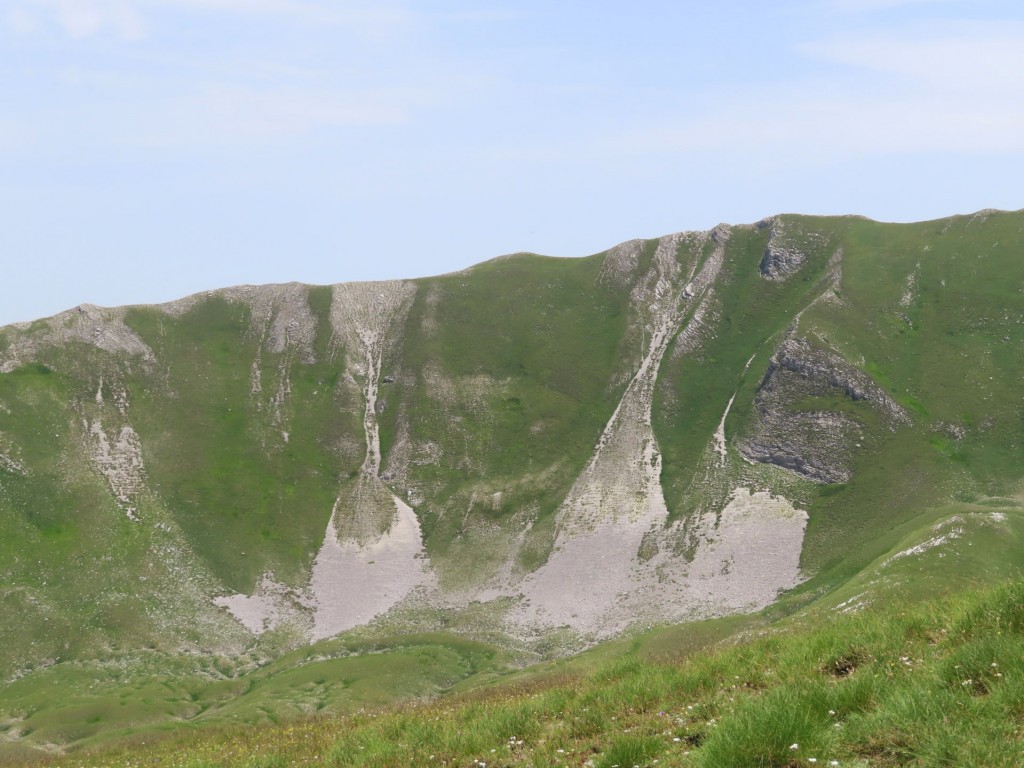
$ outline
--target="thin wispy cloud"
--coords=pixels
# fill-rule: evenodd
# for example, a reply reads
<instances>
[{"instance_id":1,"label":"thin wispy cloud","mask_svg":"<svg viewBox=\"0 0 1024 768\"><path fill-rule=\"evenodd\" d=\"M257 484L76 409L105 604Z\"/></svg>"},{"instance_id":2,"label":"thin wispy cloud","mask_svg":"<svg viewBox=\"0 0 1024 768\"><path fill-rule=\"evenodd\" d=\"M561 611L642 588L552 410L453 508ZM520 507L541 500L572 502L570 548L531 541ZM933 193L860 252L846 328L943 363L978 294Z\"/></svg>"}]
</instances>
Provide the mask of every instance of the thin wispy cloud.
<instances>
[{"instance_id":1,"label":"thin wispy cloud","mask_svg":"<svg viewBox=\"0 0 1024 768\"><path fill-rule=\"evenodd\" d=\"M38 126L33 144L44 154L63 157L124 147L205 151L217 147L237 151L244 145L276 143L344 129L408 124L420 111L449 101L473 79L453 67L422 59L411 67L414 34L405 34L413 16L399 6L373 5L365 2L315 3L285 0L154 0L135 5L146 16L140 19L126 12L125 0L23 0L15 10L25 34L56 26L73 40L114 35L133 43L107 49L92 48L57 69L36 73L48 81L47 91L26 90L19 99L21 123ZM229 45L197 44L182 34L181 20L193 17L211 26L215 25L234 34ZM297 29L296 37L327 47L328 56L310 56L300 45L278 44L254 52L268 35L276 38L282 21L311 26ZM76 125L75 133L62 140L59 126ZM11 142L3 142L0 149L10 151ZM136 44L145 29L149 38ZM244 15L246 26L235 18Z\"/></svg>"},{"instance_id":2,"label":"thin wispy cloud","mask_svg":"<svg viewBox=\"0 0 1024 768\"><path fill-rule=\"evenodd\" d=\"M416 17L409 9L400 5L360 2L303 2L299 0L142 0L138 3L127 0L17 0L18 4L6 15L7 28L22 34L33 32L48 24L56 25L74 40L107 33L126 41L141 40L151 30L160 14L173 13L197 15L228 14L256 17L274 17L291 23L344 26L357 29L368 35L383 35L396 28L408 25Z\"/></svg>"},{"instance_id":3,"label":"thin wispy cloud","mask_svg":"<svg viewBox=\"0 0 1024 768\"><path fill-rule=\"evenodd\" d=\"M829 0L829 6L837 10L851 12L869 12L919 6L935 6L948 5L955 0Z\"/></svg>"},{"instance_id":4,"label":"thin wispy cloud","mask_svg":"<svg viewBox=\"0 0 1024 768\"><path fill-rule=\"evenodd\" d=\"M934 97L907 99L905 92L886 96L860 92L836 97L829 86L823 85L815 90L775 94L772 98L748 99L743 110L730 110L645 136L637 141L648 148L672 148L675 152L718 151L731 155L761 156L770 161L774 158L794 167L816 166L849 157L899 153L916 154L946 152L979 155L1024 151L1024 136L1018 127L1024 123L1024 106L1012 103L997 108L985 101L961 102L954 111L946 100Z\"/></svg>"},{"instance_id":5,"label":"thin wispy cloud","mask_svg":"<svg viewBox=\"0 0 1024 768\"><path fill-rule=\"evenodd\" d=\"M250 16L271 15L299 22L357 26L368 31L382 31L394 26L405 25L416 17L409 7L392 3L347 0L343 2L328 0L321 2L304 2L300 0L150 0L154 6L196 12L241 14Z\"/></svg>"},{"instance_id":6,"label":"thin wispy cloud","mask_svg":"<svg viewBox=\"0 0 1024 768\"><path fill-rule=\"evenodd\" d=\"M860 70L882 72L915 81L919 85L927 84L978 93L1007 88L1019 94L1024 87L1024 79L1019 74L1024 71L1024 24L981 25L959 24L950 29L936 28L922 32L908 31L894 31L855 38L839 38L801 46L802 52L815 58L840 63Z\"/></svg>"},{"instance_id":7,"label":"thin wispy cloud","mask_svg":"<svg viewBox=\"0 0 1024 768\"><path fill-rule=\"evenodd\" d=\"M712 102L697 112L667 120L654 118L632 131L615 135L593 149L598 152L684 157L715 151L731 157L743 157L765 166L815 167L856 156L938 153L984 156L1024 151L1024 77L1024 24L921 26L797 45L795 52L813 61L840 66L806 68L815 74L756 88L735 86L729 99Z\"/></svg>"},{"instance_id":8,"label":"thin wispy cloud","mask_svg":"<svg viewBox=\"0 0 1024 768\"><path fill-rule=\"evenodd\" d=\"M21 22L22 31L33 29L38 25L36 13L57 24L72 38L86 38L108 29L123 39L136 41L145 35L145 25L142 18L134 6L126 0L31 0L31 2L15 9Z\"/></svg>"},{"instance_id":9,"label":"thin wispy cloud","mask_svg":"<svg viewBox=\"0 0 1024 768\"><path fill-rule=\"evenodd\" d=\"M37 30L39 22L37 18L23 7L16 7L9 10L3 19L4 25L8 29L13 32L20 35L29 35Z\"/></svg>"},{"instance_id":10,"label":"thin wispy cloud","mask_svg":"<svg viewBox=\"0 0 1024 768\"><path fill-rule=\"evenodd\" d=\"M121 123L127 129L115 140L128 145L156 147L191 147L230 146L236 149L245 143L303 136L319 130L402 124L410 119L410 94L383 89L343 93L295 88L255 89L229 84L205 84L194 93L176 99L155 101L129 112Z\"/></svg>"}]
</instances>

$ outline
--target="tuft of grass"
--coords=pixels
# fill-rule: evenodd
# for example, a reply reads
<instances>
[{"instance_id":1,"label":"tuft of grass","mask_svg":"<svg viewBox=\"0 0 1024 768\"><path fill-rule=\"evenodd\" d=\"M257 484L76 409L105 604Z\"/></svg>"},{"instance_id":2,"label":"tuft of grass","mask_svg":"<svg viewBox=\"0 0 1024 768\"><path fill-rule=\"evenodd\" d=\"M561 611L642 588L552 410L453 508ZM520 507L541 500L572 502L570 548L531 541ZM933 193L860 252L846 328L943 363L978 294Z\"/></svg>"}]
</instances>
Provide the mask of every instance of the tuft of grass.
<instances>
[{"instance_id":1,"label":"tuft of grass","mask_svg":"<svg viewBox=\"0 0 1024 768\"><path fill-rule=\"evenodd\" d=\"M663 752L665 747L664 740L649 736L641 736L626 735L616 737L611 743L607 751L602 754L596 764L597 768L646 768Z\"/></svg>"},{"instance_id":2,"label":"tuft of grass","mask_svg":"<svg viewBox=\"0 0 1024 768\"><path fill-rule=\"evenodd\" d=\"M824 682L814 681L808 683L779 687L762 696L747 699L716 727L711 728L709 736L701 746L698 765L712 767L732 765L778 768L797 764L808 758L819 759L833 754L835 740L829 694Z\"/></svg>"}]
</instances>

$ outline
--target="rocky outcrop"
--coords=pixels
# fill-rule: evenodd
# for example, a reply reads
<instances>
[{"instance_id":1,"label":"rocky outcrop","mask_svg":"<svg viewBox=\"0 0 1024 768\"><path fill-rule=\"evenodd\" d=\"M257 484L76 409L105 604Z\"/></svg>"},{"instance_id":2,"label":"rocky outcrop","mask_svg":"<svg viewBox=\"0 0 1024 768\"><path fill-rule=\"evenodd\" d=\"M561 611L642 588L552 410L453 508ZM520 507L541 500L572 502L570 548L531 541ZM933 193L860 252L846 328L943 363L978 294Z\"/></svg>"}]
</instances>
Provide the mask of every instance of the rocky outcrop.
<instances>
[{"instance_id":1,"label":"rocky outcrop","mask_svg":"<svg viewBox=\"0 0 1024 768\"><path fill-rule=\"evenodd\" d=\"M40 352L45 349L64 346L75 341L93 346L105 352L152 359L152 350L124 321L128 307L107 309L88 304L83 304L47 319L29 323L19 323L8 326L10 344L0 354L0 373L7 373L23 365L37 360Z\"/></svg>"},{"instance_id":2,"label":"rocky outcrop","mask_svg":"<svg viewBox=\"0 0 1024 768\"><path fill-rule=\"evenodd\" d=\"M757 223L758 228L769 228L769 238L759 265L761 275L767 279L775 281L784 280L799 270L812 252L827 244L827 238L817 233L803 232L785 223L781 217L774 217Z\"/></svg>"},{"instance_id":3,"label":"rocky outcrop","mask_svg":"<svg viewBox=\"0 0 1024 768\"><path fill-rule=\"evenodd\" d=\"M783 343L770 362L761 387L768 390L779 381L778 372L785 371L794 373L817 390L841 390L853 401L866 400L881 412L891 424L909 423L909 418L905 410L900 406L868 375L854 367L838 354L812 346L807 339L789 339Z\"/></svg>"},{"instance_id":4,"label":"rocky outcrop","mask_svg":"<svg viewBox=\"0 0 1024 768\"><path fill-rule=\"evenodd\" d=\"M863 445L864 429L860 422L841 411L823 409L801 409L798 404L810 398L830 398L839 394L854 402L863 401L879 413L889 428L910 422L907 413L869 376L851 365L836 353L815 347L807 339L789 339L782 343L771 360L755 397L757 423L750 435L737 444L741 453L748 461L776 465L819 482L832 483L848 481L852 471L855 453Z\"/></svg>"},{"instance_id":5,"label":"rocky outcrop","mask_svg":"<svg viewBox=\"0 0 1024 768\"><path fill-rule=\"evenodd\" d=\"M0 433L0 470L22 476L28 476L29 472L22 462L17 459L15 452L16 448L7 441L2 433Z\"/></svg>"},{"instance_id":6,"label":"rocky outcrop","mask_svg":"<svg viewBox=\"0 0 1024 768\"><path fill-rule=\"evenodd\" d=\"M138 520L136 512L139 496L145 489L145 472L143 463L141 442L138 435L130 425L124 425L110 433L104 428L99 418L85 425L90 439L90 457L96 470L106 478L117 504L133 522Z\"/></svg>"},{"instance_id":7,"label":"rocky outcrop","mask_svg":"<svg viewBox=\"0 0 1024 768\"><path fill-rule=\"evenodd\" d=\"M774 465L795 472L815 481L825 483L838 483L849 481L852 468L851 438L861 437L856 422L841 415L823 411L792 416L786 424L776 423L760 432L757 437L742 441L739 446L741 454L749 461Z\"/></svg>"},{"instance_id":8,"label":"rocky outcrop","mask_svg":"<svg viewBox=\"0 0 1024 768\"><path fill-rule=\"evenodd\" d=\"M644 247L644 240L634 239L622 243L608 250L604 259L599 277L599 281L618 288L627 288L639 265L640 256Z\"/></svg>"}]
</instances>

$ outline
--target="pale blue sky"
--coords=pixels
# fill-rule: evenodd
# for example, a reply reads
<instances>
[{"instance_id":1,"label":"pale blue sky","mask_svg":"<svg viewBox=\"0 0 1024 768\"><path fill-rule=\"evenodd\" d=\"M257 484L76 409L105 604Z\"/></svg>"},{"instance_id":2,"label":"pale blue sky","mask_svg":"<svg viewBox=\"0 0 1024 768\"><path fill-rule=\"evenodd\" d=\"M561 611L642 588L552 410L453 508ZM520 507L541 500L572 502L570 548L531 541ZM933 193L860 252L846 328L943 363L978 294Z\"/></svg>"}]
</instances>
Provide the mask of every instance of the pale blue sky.
<instances>
[{"instance_id":1,"label":"pale blue sky","mask_svg":"<svg viewBox=\"0 0 1024 768\"><path fill-rule=\"evenodd\" d=\"M417 276L454 270L511 251L583 256L627 239L754 220L777 212L852 213L901 222L990 208L1024 208L1024 7L1016 0L801 0L762 2L381 0L0 0L0 323L34 319L85 302L107 305L161 301L228 284L298 281L318 283Z\"/></svg>"}]
</instances>

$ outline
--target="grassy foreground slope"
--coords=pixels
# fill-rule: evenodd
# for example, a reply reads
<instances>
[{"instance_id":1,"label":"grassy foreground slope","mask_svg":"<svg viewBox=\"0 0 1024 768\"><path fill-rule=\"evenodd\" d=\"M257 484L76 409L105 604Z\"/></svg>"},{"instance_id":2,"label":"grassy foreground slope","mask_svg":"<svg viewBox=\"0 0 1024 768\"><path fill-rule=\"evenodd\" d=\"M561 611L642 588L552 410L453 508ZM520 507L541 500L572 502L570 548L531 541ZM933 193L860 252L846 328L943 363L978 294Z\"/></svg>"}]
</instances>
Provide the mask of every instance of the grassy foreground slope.
<instances>
[{"instance_id":1,"label":"grassy foreground slope","mask_svg":"<svg viewBox=\"0 0 1024 768\"><path fill-rule=\"evenodd\" d=\"M957 594L939 601L782 624L758 638L748 637L710 652L673 659L651 655L641 638L616 661L600 663L587 672L549 670L543 677L421 705L277 725L220 729L101 754L81 754L45 765L277 768L318 765L381 768L415 765L560 767L671 766L932 766L936 765L1017 766L1024 760L1024 585L1017 581L1001 588Z\"/></svg>"}]
</instances>

